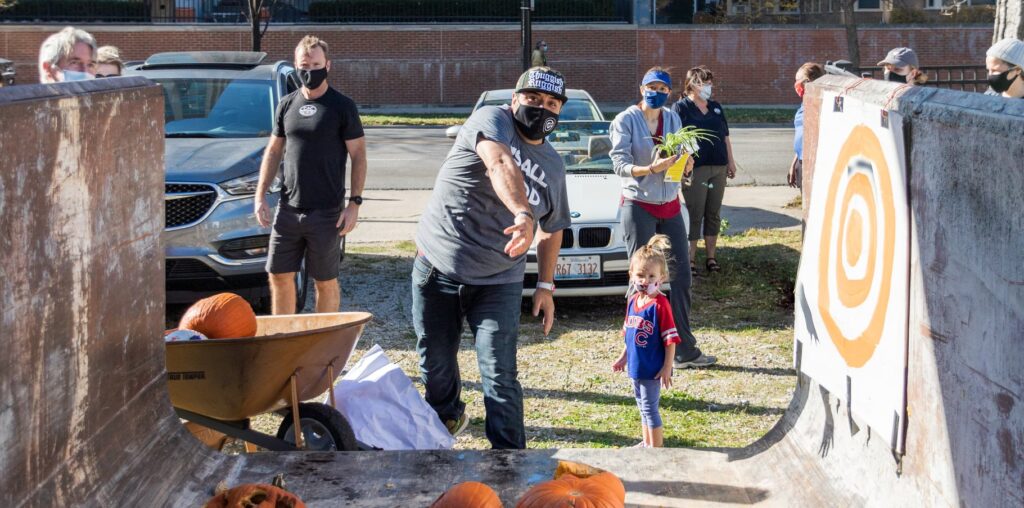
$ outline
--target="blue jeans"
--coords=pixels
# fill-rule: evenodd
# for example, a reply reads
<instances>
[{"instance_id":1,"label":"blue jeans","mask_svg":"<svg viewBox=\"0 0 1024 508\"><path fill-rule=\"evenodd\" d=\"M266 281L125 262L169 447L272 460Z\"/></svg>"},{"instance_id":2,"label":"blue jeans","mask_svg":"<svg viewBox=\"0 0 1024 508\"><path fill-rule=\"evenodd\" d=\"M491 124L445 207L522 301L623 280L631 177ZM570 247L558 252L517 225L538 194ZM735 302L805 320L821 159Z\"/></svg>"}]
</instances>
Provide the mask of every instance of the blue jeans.
<instances>
[{"instance_id":1,"label":"blue jeans","mask_svg":"<svg viewBox=\"0 0 1024 508\"><path fill-rule=\"evenodd\" d=\"M465 404L461 400L461 381L457 357L464 318L468 323L474 337L483 390L486 416L486 435L494 449L524 449L526 445L523 409L523 392L517 377L517 344L523 286L521 282L497 285L467 285L450 278L433 267L424 256L416 256L412 272L412 309L421 377L426 389L425 398L442 420L458 420L465 410Z\"/></svg>"},{"instance_id":2,"label":"blue jeans","mask_svg":"<svg viewBox=\"0 0 1024 508\"><path fill-rule=\"evenodd\" d=\"M624 238L630 259L638 249L646 244L657 233L668 235L672 248L672 257L669 266L672 277L669 297L676 328L681 340L675 351L675 360L681 362L694 360L702 354L696 345L696 339L692 333L689 318L691 303L691 275L689 267L689 248L685 223L681 214L669 219L658 219L631 201L626 201L622 206L621 222L624 229Z\"/></svg>"}]
</instances>

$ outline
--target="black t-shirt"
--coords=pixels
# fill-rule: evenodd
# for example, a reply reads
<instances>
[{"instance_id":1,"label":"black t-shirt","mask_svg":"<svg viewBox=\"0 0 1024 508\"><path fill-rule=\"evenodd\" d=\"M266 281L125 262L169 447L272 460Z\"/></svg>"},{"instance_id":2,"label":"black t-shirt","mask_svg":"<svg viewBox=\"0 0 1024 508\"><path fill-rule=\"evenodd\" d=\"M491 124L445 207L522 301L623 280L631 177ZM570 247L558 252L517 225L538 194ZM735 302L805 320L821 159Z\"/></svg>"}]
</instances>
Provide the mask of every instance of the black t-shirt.
<instances>
[{"instance_id":1,"label":"black t-shirt","mask_svg":"<svg viewBox=\"0 0 1024 508\"><path fill-rule=\"evenodd\" d=\"M347 151L345 141L359 138L364 136L356 105L352 99L329 87L321 97L311 100L306 99L299 90L283 98L278 106L275 118L274 135L286 138L284 161L283 195L288 205L299 208L322 209L336 209L341 207L344 198Z\"/></svg>"},{"instance_id":2,"label":"black t-shirt","mask_svg":"<svg viewBox=\"0 0 1024 508\"><path fill-rule=\"evenodd\" d=\"M694 102L688 97L684 97L673 104L672 110L680 116L683 126L691 125L712 131L715 136L711 141L699 141L698 150L695 160L695 167L711 165L726 165L728 161L728 155L725 137L729 135L728 124L721 105L715 101L707 100L707 115L703 114Z\"/></svg>"}]
</instances>

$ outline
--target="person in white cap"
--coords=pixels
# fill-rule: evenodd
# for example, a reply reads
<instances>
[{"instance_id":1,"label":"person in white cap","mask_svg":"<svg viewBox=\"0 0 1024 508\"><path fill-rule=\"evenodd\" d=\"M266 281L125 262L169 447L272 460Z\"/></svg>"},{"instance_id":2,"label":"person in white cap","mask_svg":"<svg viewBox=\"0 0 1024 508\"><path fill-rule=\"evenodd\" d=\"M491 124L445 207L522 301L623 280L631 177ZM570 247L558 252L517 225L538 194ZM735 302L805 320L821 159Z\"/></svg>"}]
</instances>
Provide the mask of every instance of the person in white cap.
<instances>
[{"instance_id":1,"label":"person in white cap","mask_svg":"<svg viewBox=\"0 0 1024 508\"><path fill-rule=\"evenodd\" d=\"M1024 69L1024 42L1014 38L1007 38L998 42L988 49L986 53L986 66L988 73L987 80L991 90L986 94L997 95L1008 98L1024 98Z\"/></svg>"},{"instance_id":2,"label":"person in white cap","mask_svg":"<svg viewBox=\"0 0 1024 508\"><path fill-rule=\"evenodd\" d=\"M913 85L919 85L924 84L927 80L927 75L920 70L918 58L914 50L904 47L901 47L890 50L885 58L876 64L884 68L884 80Z\"/></svg>"}]
</instances>

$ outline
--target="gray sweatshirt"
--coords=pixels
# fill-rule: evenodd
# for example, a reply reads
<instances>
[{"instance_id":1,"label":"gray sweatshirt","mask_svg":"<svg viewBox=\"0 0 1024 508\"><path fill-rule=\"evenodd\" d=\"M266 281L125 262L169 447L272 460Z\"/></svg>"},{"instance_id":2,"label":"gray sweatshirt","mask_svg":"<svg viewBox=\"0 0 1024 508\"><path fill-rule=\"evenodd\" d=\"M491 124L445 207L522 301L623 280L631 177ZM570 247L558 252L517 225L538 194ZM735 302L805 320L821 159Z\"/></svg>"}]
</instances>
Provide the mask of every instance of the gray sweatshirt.
<instances>
[{"instance_id":1,"label":"gray sweatshirt","mask_svg":"<svg viewBox=\"0 0 1024 508\"><path fill-rule=\"evenodd\" d=\"M668 183L664 181L664 172L637 177L632 176L633 166L649 166L654 160L654 142L642 110L635 104L615 117L610 127L610 137L613 148L610 153L615 173L621 177L623 194L626 199L656 204L661 204L677 199L680 183ZM665 133L678 131L683 126L679 116L668 108L661 108L664 120L663 129Z\"/></svg>"}]
</instances>

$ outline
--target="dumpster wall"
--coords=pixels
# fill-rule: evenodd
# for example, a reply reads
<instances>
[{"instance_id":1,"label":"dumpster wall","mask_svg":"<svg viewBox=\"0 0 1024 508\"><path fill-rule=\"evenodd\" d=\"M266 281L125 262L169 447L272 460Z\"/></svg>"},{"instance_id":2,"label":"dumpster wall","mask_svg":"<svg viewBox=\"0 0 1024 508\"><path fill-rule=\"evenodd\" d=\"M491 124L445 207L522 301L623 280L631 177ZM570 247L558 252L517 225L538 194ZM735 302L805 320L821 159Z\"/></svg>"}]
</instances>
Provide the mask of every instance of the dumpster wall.
<instances>
[{"instance_id":1,"label":"dumpster wall","mask_svg":"<svg viewBox=\"0 0 1024 508\"><path fill-rule=\"evenodd\" d=\"M0 478L0 506L31 506L118 505L125 500L136 500L135 506L152 506L169 497L181 476L204 457L204 450L185 436L170 410L165 382L163 345L160 336L164 319L162 233L163 225L163 98L159 88L140 78L0 88L0 337Z\"/></svg>"},{"instance_id":2,"label":"dumpster wall","mask_svg":"<svg viewBox=\"0 0 1024 508\"><path fill-rule=\"evenodd\" d=\"M910 283L908 340L906 453L901 467L876 435L872 442L870 430L851 425L844 411L836 411L816 437L813 426L804 426L803 448L824 455L820 463L851 491L863 490L868 500L904 499L930 505L1003 506L1024 504L1024 410L1021 406L1024 378L1024 221L1019 202L1024 193L1024 102L973 94L917 87L900 89L895 84L831 77L816 81L805 98L808 131L805 140L805 211L814 178L817 137L829 136L829 125L817 125L822 106L822 93L829 91L900 112L909 125L905 130L909 173L910 231ZM816 254L816 246L804 246L804 255Z\"/></svg>"}]
</instances>

